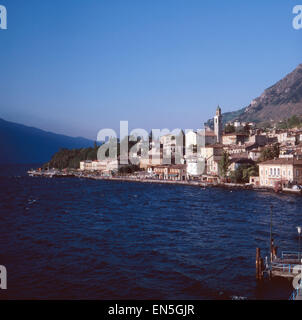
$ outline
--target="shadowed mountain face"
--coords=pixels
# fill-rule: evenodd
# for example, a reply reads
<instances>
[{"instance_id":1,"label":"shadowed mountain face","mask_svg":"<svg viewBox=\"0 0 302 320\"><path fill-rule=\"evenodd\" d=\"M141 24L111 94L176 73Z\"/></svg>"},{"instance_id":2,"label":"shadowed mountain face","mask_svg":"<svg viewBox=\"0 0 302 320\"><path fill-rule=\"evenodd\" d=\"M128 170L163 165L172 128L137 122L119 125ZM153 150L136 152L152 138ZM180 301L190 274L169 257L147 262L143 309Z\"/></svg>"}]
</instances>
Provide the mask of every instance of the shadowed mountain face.
<instances>
[{"instance_id":1,"label":"shadowed mountain face","mask_svg":"<svg viewBox=\"0 0 302 320\"><path fill-rule=\"evenodd\" d=\"M44 131L39 129L18 124L0 119L0 163L43 163L49 161L52 155L61 148L67 148L71 149L75 148L92 147L94 142L81 137L75 138Z\"/></svg>"},{"instance_id":2,"label":"shadowed mountain face","mask_svg":"<svg viewBox=\"0 0 302 320\"><path fill-rule=\"evenodd\" d=\"M302 63L297 68L274 85L264 91L262 95L252 101L250 105L237 111L223 114L224 118L224 123L230 121L237 119L243 121L264 122L273 120L275 122L288 118L294 115L302 115ZM210 120L209 124L211 124Z\"/></svg>"}]
</instances>

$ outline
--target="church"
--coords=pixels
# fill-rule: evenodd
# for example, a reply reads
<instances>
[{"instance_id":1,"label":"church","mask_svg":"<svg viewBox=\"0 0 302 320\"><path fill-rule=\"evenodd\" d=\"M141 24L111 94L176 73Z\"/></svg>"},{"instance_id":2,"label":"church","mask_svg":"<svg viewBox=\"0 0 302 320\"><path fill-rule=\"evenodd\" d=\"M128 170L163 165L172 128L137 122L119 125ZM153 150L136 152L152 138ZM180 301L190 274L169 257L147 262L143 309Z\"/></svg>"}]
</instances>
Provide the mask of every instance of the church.
<instances>
[{"instance_id":1,"label":"church","mask_svg":"<svg viewBox=\"0 0 302 320\"><path fill-rule=\"evenodd\" d=\"M214 131L211 129L205 124L205 143L206 145L217 144L221 144L222 142L223 129L222 122L222 114L220 106L218 106L216 110L216 113L214 117Z\"/></svg>"},{"instance_id":2,"label":"church","mask_svg":"<svg viewBox=\"0 0 302 320\"><path fill-rule=\"evenodd\" d=\"M222 125L222 115L220 106L218 106L216 110L216 113L214 117L214 132L216 136L217 140L215 141L220 144L222 141L222 130L223 132Z\"/></svg>"}]
</instances>

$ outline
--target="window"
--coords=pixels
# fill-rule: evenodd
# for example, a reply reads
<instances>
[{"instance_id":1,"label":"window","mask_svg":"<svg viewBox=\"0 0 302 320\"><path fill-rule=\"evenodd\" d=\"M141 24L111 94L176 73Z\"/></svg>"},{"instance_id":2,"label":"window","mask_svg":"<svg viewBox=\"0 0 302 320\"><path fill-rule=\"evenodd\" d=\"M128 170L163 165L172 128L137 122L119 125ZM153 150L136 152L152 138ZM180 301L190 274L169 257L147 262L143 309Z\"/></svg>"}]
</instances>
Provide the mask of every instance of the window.
<instances>
[{"instance_id":1,"label":"window","mask_svg":"<svg viewBox=\"0 0 302 320\"><path fill-rule=\"evenodd\" d=\"M274 168L274 177L276 174L276 168Z\"/></svg>"},{"instance_id":2,"label":"window","mask_svg":"<svg viewBox=\"0 0 302 320\"><path fill-rule=\"evenodd\" d=\"M270 175L272 175L272 168L270 168Z\"/></svg>"},{"instance_id":3,"label":"window","mask_svg":"<svg viewBox=\"0 0 302 320\"><path fill-rule=\"evenodd\" d=\"M296 174L297 178L299 175L299 171L300 170L296 169Z\"/></svg>"},{"instance_id":4,"label":"window","mask_svg":"<svg viewBox=\"0 0 302 320\"><path fill-rule=\"evenodd\" d=\"M278 177L280 174L280 168L278 168L277 171Z\"/></svg>"}]
</instances>

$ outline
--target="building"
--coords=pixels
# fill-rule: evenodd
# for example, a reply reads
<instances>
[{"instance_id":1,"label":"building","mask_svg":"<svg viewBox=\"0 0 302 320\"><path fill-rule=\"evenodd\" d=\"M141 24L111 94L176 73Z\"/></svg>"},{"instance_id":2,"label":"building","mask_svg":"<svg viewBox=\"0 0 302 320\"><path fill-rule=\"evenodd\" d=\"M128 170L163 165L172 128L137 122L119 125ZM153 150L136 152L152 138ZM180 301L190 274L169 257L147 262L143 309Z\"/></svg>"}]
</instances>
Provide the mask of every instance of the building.
<instances>
[{"instance_id":1,"label":"building","mask_svg":"<svg viewBox=\"0 0 302 320\"><path fill-rule=\"evenodd\" d=\"M185 136L182 131L177 135L173 134L167 134L163 136L160 137L160 145L162 149L162 151L163 163L168 164L173 164L175 163L175 159L179 159L177 161L183 162L181 159L183 160L184 155L185 141Z\"/></svg>"},{"instance_id":2,"label":"building","mask_svg":"<svg viewBox=\"0 0 302 320\"><path fill-rule=\"evenodd\" d=\"M163 147L164 153L167 154L165 153L175 152L176 142L176 136L172 134L167 134L160 137L160 143Z\"/></svg>"},{"instance_id":3,"label":"building","mask_svg":"<svg viewBox=\"0 0 302 320\"><path fill-rule=\"evenodd\" d=\"M103 160L91 160L81 161L80 164L80 170L83 171L90 171L109 172L114 172L118 171L121 167L126 166L128 165L126 164L124 165L120 164L120 163L119 159L107 159Z\"/></svg>"},{"instance_id":4,"label":"building","mask_svg":"<svg viewBox=\"0 0 302 320\"><path fill-rule=\"evenodd\" d=\"M268 144L272 144L278 142L278 138L273 136L271 137L265 134L252 134L254 135L250 135L249 139L248 137L248 142L251 143L252 143L258 146L264 146Z\"/></svg>"},{"instance_id":5,"label":"building","mask_svg":"<svg viewBox=\"0 0 302 320\"><path fill-rule=\"evenodd\" d=\"M218 176L219 174L219 162L221 159L223 152L223 145L217 144L213 145L209 145L201 148L200 151L200 157L204 159L205 159L205 173L209 175L214 175Z\"/></svg>"},{"instance_id":6,"label":"building","mask_svg":"<svg viewBox=\"0 0 302 320\"><path fill-rule=\"evenodd\" d=\"M187 132L186 131L185 138L185 143L186 151L190 149L191 146L196 146L197 144L197 133L191 130Z\"/></svg>"},{"instance_id":7,"label":"building","mask_svg":"<svg viewBox=\"0 0 302 320\"><path fill-rule=\"evenodd\" d=\"M248 141L249 135L248 133L238 133L234 132L236 133L232 133L224 134L222 137L222 144L226 145L230 145L243 144Z\"/></svg>"},{"instance_id":8,"label":"building","mask_svg":"<svg viewBox=\"0 0 302 320\"><path fill-rule=\"evenodd\" d=\"M261 155L261 150L257 149L253 149L249 151L248 152L248 157L254 161L258 161Z\"/></svg>"},{"instance_id":9,"label":"building","mask_svg":"<svg viewBox=\"0 0 302 320\"><path fill-rule=\"evenodd\" d=\"M161 180L165 180L180 181L186 180L186 165L183 165L179 164L177 165L169 165L149 166L147 170L149 174L150 173L152 172L155 177Z\"/></svg>"},{"instance_id":10,"label":"building","mask_svg":"<svg viewBox=\"0 0 302 320\"><path fill-rule=\"evenodd\" d=\"M217 143L217 137L214 131L208 128L206 129L197 130L197 132L191 131L187 132L185 136L185 152L186 156L192 156L192 155L197 153L197 148L200 147L207 145L213 145Z\"/></svg>"},{"instance_id":11,"label":"building","mask_svg":"<svg viewBox=\"0 0 302 320\"><path fill-rule=\"evenodd\" d=\"M299 143L300 139L300 133L293 132L289 131L282 131L275 134L275 135L279 143L281 144L294 146Z\"/></svg>"},{"instance_id":12,"label":"building","mask_svg":"<svg viewBox=\"0 0 302 320\"><path fill-rule=\"evenodd\" d=\"M168 176L170 180L182 181L186 180L186 165L178 164L177 165L173 165L169 167Z\"/></svg>"},{"instance_id":13,"label":"building","mask_svg":"<svg viewBox=\"0 0 302 320\"><path fill-rule=\"evenodd\" d=\"M255 186L260 186L260 180L259 176L250 176L249 183Z\"/></svg>"},{"instance_id":14,"label":"building","mask_svg":"<svg viewBox=\"0 0 302 320\"><path fill-rule=\"evenodd\" d=\"M281 186L285 186L289 184L298 184L298 185L302 184L302 160L295 158L277 158L279 159L270 160L263 162L259 163L259 169L260 185L267 187L276 187L279 183Z\"/></svg>"},{"instance_id":15,"label":"building","mask_svg":"<svg viewBox=\"0 0 302 320\"><path fill-rule=\"evenodd\" d=\"M152 166L152 170L149 166L148 168L148 172L151 172L151 169L154 176L155 177L161 180L165 180L168 179L168 173L169 167L166 165L160 165L156 166Z\"/></svg>"},{"instance_id":16,"label":"building","mask_svg":"<svg viewBox=\"0 0 302 320\"><path fill-rule=\"evenodd\" d=\"M228 152L229 155L235 154L239 154L247 152L246 147L246 145L225 145L224 148L224 150Z\"/></svg>"},{"instance_id":17,"label":"building","mask_svg":"<svg viewBox=\"0 0 302 320\"><path fill-rule=\"evenodd\" d=\"M204 173L205 167L205 163L204 159L195 157L192 157L186 160L186 162L187 167L186 168L187 172L187 176L190 180L190 178L195 178L199 177Z\"/></svg>"},{"instance_id":18,"label":"building","mask_svg":"<svg viewBox=\"0 0 302 320\"><path fill-rule=\"evenodd\" d=\"M102 171L106 170L107 165L107 161L106 161L94 160L96 161L92 161L92 163L91 170L94 171Z\"/></svg>"},{"instance_id":19,"label":"building","mask_svg":"<svg viewBox=\"0 0 302 320\"><path fill-rule=\"evenodd\" d=\"M140 169L145 170L149 167L147 166L156 165L161 165L163 161L163 149L154 145L153 145L151 149L151 150L148 151L148 155L139 157L139 165Z\"/></svg>"},{"instance_id":20,"label":"building","mask_svg":"<svg viewBox=\"0 0 302 320\"><path fill-rule=\"evenodd\" d=\"M85 171L85 170L88 171L92 171L92 160L87 160L85 161L81 161L80 164L80 170Z\"/></svg>"},{"instance_id":21,"label":"building","mask_svg":"<svg viewBox=\"0 0 302 320\"><path fill-rule=\"evenodd\" d=\"M214 132L216 136L216 141L217 143L221 143L222 131L222 119L221 108L218 106L216 110L216 115L214 117Z\"/></svg>"},{"instance_id":22,"label":"building","mask_svg":"<svg viewBox=\"0 0 302 320\"><path fill-rule=\"evenodd\" d=\"M207 145L212 145L217 143L218 141L217 136L215 132L211 130L205 130L204 132L204 144ZM199 133L199 135L203 134L203 133Z\"/></svg>"}]
</instances>

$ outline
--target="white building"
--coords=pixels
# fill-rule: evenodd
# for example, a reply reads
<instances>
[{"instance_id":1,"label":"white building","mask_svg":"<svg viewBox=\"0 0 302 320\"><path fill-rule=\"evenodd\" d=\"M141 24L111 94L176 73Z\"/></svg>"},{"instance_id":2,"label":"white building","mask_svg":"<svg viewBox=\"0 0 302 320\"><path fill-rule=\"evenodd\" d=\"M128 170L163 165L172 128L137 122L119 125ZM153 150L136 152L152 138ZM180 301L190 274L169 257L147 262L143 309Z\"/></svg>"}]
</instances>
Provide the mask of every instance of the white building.
<instances>
[{"instance_id":1,"label":"white building","mask_svg":"<svg viewBox=\"0 0 302 320\"><path fill-rule=\"evenodd\" d=\"M80 170L83 170L92 171L92 162L91 160L87 160L85 161L81 161L80 164Z\"/></svg>"},{"instance_id":2,"label":"white building","mask_svg":"<svg viewBox=\"0 0 302 320\"><path fill-rule=\"evenodd\" d=\"M186 169L187 175L188 178L192 177L196 177L201 176L204 172L205 168L205 164L204 159L195 157L187 160L187 165Z\"/></svg>"},{"instance_id":3,"label":"white building","mask_svg":"<svg viewBox=\"0 0 302 320\"><path fill-rule=\"evenodd\" d=\"M189 150L189 147L192 146L198 145L197 144L197 133L191 130L192 131L187 132L185 135L185 144L186 150Z\"/></svg>"},{"instance_id":4,"label":"white building","mask_svg":"<svg viewBox=\"0 0 302 320\"><path fill-rule=\"evenodd\" d=\"M98 171L102 172L109 171L118 171L122 166L126 166L125 165L121 165L118 159L106 159L104 160L96 160L90 161L92 160L81 161L80 164L80 170L85 171Z\"/></svg>"}]
</instances>

